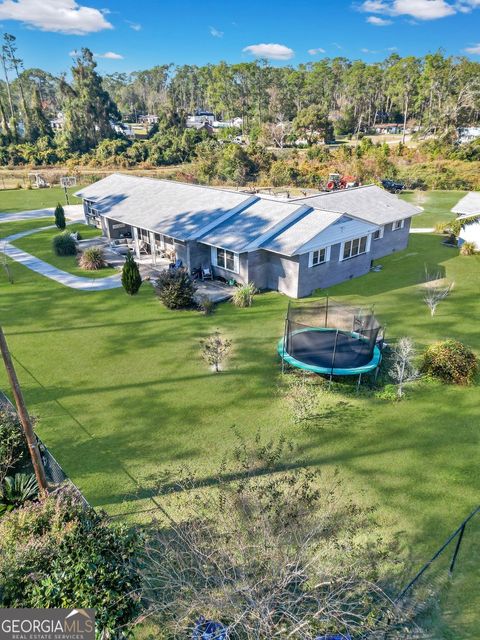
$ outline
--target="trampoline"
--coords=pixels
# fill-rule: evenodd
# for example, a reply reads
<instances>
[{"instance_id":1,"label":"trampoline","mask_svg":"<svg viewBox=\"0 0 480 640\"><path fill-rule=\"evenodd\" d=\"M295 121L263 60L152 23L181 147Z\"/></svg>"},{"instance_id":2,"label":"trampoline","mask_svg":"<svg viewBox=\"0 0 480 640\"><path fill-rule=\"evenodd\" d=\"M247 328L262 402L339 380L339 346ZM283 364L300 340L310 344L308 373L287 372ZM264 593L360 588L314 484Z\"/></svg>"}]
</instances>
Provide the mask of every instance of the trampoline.
<instances>
[{"instance_id":1,"label":"trampoline","mask_svg":"<svg viewBox=\"0 0 480 640\"><path fill-rule=\"evenodd\" d=\"M383 331L372 310L364 310L337 303L328 298L322 302L290 303L287 313L284 335L278 344L278 352L282 360L282 365L286 364L312 372L332 376L357 376L377 370L382 358L381 351L383 343Z\"/></svg>"}]
</instances>

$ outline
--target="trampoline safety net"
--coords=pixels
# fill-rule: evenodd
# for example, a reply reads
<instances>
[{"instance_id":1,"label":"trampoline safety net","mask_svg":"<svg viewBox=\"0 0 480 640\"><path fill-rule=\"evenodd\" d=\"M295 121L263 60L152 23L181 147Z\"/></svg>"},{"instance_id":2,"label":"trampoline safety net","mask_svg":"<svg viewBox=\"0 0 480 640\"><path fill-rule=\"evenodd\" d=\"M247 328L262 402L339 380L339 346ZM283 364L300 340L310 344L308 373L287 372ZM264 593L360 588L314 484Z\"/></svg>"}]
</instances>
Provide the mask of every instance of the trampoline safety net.
<instances>
[{"instance_id":1,"label":"trampoline safety net","mask_svg":"<svg viewBox=\"0 0 480 640\"><path fill-rule=\"evenodd\" d=\"M372 360L375 348L382 336L380 332L382 328L371 309L363 309L341 304L327 298L323 301L307 302L290 302L285 325L284 348L286 354L297 361L310 367L328 371L334 374L336 369L342 375L357 374L359 368L366 367Z\"/></svg>"}]
</instances>

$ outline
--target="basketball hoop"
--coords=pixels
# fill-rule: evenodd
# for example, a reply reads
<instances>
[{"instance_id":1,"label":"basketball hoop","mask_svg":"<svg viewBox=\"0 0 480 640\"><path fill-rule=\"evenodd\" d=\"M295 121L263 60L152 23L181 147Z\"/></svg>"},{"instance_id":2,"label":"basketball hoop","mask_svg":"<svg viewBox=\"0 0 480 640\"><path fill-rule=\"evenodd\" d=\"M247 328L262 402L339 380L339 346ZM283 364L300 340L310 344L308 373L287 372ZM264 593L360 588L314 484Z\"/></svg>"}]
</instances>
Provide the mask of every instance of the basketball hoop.
<instances>
[{"instance_id":1,"label":"basketball hoop","mask_svg":"<svg viewBox=\"0 0 480 640\"><path fill-rule=\"evenodd\" d=\"M60 184L64 189L67 188L71 187L76 186L77 182L77 180L75 176L65 176L60 178Z\"/></svg>"}]
</instances>

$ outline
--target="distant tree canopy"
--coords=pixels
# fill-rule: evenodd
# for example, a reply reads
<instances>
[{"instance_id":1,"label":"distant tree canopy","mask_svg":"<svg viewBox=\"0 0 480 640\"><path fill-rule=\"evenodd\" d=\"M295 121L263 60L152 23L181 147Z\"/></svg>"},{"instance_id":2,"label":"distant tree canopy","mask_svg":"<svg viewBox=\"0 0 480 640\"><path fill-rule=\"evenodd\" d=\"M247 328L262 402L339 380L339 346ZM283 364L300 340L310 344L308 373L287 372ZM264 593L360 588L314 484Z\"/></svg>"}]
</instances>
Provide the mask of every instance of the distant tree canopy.
<instances>
[{"instance_id":1,"label":"distant tree canopy","mask_svg":"<svg viewBox=\"0 0 480 640\"><path fill-rule=\"evenodd\" d=\"M399 177L432 188L479 188L474 167L432 166L431 160L480 162L480 144L454 145L459 127L480 123L480 64L465 57L445 56L441 51L421 57L392 55L381 62L371 64L338 56L300 65L274 68L264 61L175 66L168 64L130 73L98 74L93 53L85 48L75 58L70 77L56 77L38 68L24 70L13 35L5 34L0 52L0 166L65 164L114 167L175 165L193 161L188 175L205 182L224 181L240 185L253 180L267 184L318 187L321 177L330 171L347 173L365 180ZM417 151L400 146L394 149L365 144L353 151L346 146L335 152L317 145L338 135L369 135L379 123L393 122L404 128L413 120L420 136L428 138ZM243 118L242 130L227 127L212 137L207 131L185 128L186 115L198 109L213 111L218 119ZM122 134L118 121L136 120L141 113L157 114L158 120L143 139L132 141ZM288 154L277 159L264 148L296 146L302 140L309 148L306 161ZM64 121L52 131L52 121L61 110ZM235 145L240 132L248 145Z\"/></svg>"}]
</instances>

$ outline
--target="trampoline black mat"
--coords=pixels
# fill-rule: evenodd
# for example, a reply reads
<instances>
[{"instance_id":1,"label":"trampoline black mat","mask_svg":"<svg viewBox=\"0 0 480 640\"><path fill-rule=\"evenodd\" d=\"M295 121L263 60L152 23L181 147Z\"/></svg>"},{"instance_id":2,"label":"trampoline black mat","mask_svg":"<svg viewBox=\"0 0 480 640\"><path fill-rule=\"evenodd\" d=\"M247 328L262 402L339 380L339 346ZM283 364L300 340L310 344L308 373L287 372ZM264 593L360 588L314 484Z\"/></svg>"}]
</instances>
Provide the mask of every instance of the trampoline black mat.
<instances>
[{"instance_id":1,"label":"trampoline black mat","mask_svg":"<svg viewBox=\"0 0 480 640\"><path fill-rule=\"evenodd\" d=\"M287 337L287 351L289 355L299 361L311 366L324 368L351 369L367 365L372 359L373 348L366 342L350 334L342 332L338 332L338 339L336 330L321 330L309 329L294 332Z\"/></svg>"}]
</instances>

